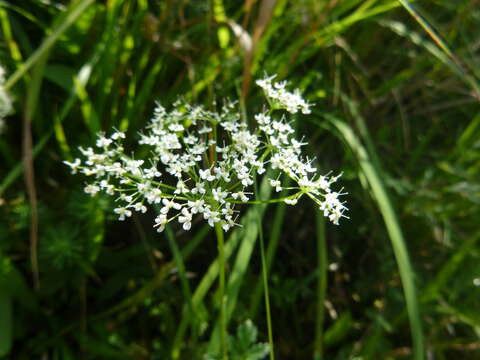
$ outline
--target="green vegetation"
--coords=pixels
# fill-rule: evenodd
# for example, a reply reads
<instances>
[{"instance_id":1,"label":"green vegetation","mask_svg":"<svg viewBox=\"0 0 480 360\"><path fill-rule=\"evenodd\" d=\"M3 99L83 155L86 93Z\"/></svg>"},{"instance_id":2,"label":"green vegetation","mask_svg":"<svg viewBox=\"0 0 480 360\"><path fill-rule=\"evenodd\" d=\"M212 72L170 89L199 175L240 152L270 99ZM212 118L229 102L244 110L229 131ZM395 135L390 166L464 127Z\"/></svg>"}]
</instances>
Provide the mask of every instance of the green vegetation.
<instances>
[{"instance_id":1,"label":"green vegetation","mask_svg":"<svg viewBox=\"0 0 480 360\"><path fill-rule=\"evenodd\" d=\"M480 359L480 224L480 110L479 3L475 0L433 1L377 0L209 0L68 0L0 1L0 64L6 72L0 79L0 209L0 359L224 359L225 348L229 359ZM343 173L337 184L345 188L349 219L341 219L338 227L325 220L311 201L302 198L295 207L273 202L244 208L238 221L243 225L224 234L193 218L191 231L185 231L175 221L160 234L152 227L155 210L118 222L113 199L105 196L91 197L84 193L85 177L72 175L62 161L79 157L78 146L93 146L98 131L112 132L112 127L126 133L125 150L131 153L158 100L167 110L178 97L212 110L222 98L240 99L241 116L254 126L253 115L262 110L263 97L254 80L273 74L299 88L312 106L310 115L295 115L292 125L307 144L305 152L316 156L315 165L324 172ZM257 200L279 197L266 181L251 186Z\"/></svg>"}]
</instances>

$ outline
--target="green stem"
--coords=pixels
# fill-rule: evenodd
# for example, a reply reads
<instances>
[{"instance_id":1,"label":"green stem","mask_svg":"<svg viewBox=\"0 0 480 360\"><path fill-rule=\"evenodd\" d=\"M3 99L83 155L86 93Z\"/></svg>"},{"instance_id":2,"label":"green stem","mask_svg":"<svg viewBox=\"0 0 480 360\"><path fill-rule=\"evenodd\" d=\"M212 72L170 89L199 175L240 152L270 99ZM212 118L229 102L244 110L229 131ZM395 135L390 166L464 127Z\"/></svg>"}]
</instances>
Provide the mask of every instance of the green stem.
<instances>
[{"instance_id":1,"label":"green stem","mask_svg":"<svg viewBox=\"0 0 480 360\"><path fill-rule=\"evenodd\" d=\"M224 235L223 230L219 222L215 223L215 227L219 257L219 276L220 298L220 339L222 358L224 360L228 360L227 347L227 335L226 312L225 282L225 264L224 241Z\"/></svg>"},{"instance_id":2,"label":"green stem","mask_svg":"<svg viewBox=\"0 0 480 360\"><path fill-rule=\"evenodd\" d=\"M258 217L257 215L261 255L262 269L262 276L264 291L265 307L266 311L267 325L268 335L270 350L270 360L274 360L275 358L274 353L273 334L271 321L271 317L269 295L268 282L267 268L267 264L265 254L263 231L262 225L260 220L261 218L261 213L258 207ZM255 180L255 191L256 197L260 202L258 189L256 179Z\"/></svg>"},{"instance_id":3,"label":"green stem","mask_svg":"<svg viewBox=\"0 0 480 360\"><path fill-rule=\"evenodd\" d=\"M263 285L264 289L266 314L267 320L268 336L270 348L270 360L274 360L275 358L274 353L273 334L271 321L271 317L270 306L268 285L267 266L265 255L263 235L263 232L261 224L259 224L259 235L261 252L262 272ZM260 219L260 217L257 218Z\"/></svg>"}]
</instances>

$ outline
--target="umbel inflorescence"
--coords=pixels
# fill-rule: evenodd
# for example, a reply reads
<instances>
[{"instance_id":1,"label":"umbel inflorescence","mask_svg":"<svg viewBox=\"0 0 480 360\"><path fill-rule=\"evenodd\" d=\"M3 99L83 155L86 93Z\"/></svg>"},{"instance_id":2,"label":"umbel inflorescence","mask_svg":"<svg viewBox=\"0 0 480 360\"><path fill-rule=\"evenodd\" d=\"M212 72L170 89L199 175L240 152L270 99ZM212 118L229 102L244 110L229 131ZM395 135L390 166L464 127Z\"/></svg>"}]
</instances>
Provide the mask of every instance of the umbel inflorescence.
<instances>
[{"instance_id":1,"label":"umbel inflorescence","mask_svg":"<svg viewBox=\"0 0 480 360\"><path fill-rule=\"evenodd\" d=\"M66 162L74 174L78 171L93 179L85 187L85 192L92 195L103 192L114 197L117 205L114 211L122 221L135 211L145 213L149 204L159 209L154 226L162 232L168 222L177 220L185 230L190 230L194 216L202 216L211 227L219 223L225 232L237 224L238 211L237 204L251 203L253 185L257 176L268 173L270 185L278 192L283 190L286 176L293 180L293 186L286 187L288 195L277 200L294 206L304 194L316 202L323 213L336 225L346 209L339 197L343 194L330 189L339 176L319 175L311 160L301 155L301 148L306 144L294 138L294 129L285 119L284 112L310 114L310 106L297 91L291 93L286 90L286 82L273 82L274 77L268 77L256 82L264 91L269 105L269 109L254 116L258 127L253 131L241 120L235 103L227 103L219 112L207 110L200 106L192 106L182 101L177 101L170 112L157 103L153 118L138 141L139 146L147 146L151 149L146 159L136 159L131 155L127 155L122 144L125 134L116 130L110 137L99 133L95 148L79 148L85 159Z\"/></svg>"}]
</instances>

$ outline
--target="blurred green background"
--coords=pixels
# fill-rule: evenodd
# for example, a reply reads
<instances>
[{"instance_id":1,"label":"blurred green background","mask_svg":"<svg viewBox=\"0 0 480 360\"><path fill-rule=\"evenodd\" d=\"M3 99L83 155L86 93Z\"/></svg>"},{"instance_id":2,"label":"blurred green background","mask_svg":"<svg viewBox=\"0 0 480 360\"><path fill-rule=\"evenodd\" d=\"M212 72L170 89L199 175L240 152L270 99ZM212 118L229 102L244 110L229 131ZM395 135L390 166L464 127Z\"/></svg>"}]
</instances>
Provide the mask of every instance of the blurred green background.
<instances>
[{"instance_id":1,"label":"blurred green background","mask_svg":"<svg viewBox=\"0 0 480 360\"><path fill-rule=\"evenodd\" d=\"M91 198L83 193L84 177L71 175L62 161L78 156L77 146L91 146L98 131L110 132L113 127L127 132L127 143L133 144L148 120L157 101L167 107L180 96L208 107L221 98L239 99L248 116L261 108L262 95L253 82L268 73L290 81L315 107L309 116L298 116L295 126L308 142L307 150L324 172L344 173L339 182L345 188L349 219L342 219L340 226L327 225L308 200L294 207L275 205L253 207L242 213L243 226L227 235L229 329L237 351L231 358L257 360L254 343L268 341L261 277L262 271L259 243L259 216L265 244L276 359L480 359L480 80L480 2L476 0L423 1L375 0L62 0L0 0L0 62L6 72L3 88L12 98L13 108L0 127L0 359L204 359L218 315L216 244L213 231L199 221L189 233L175 227L160 235L152 227L154 211L119 223L112 212L113 202L105 197ZM249 318L258 329L258 336L249 324Z\"/></svg>"}]
</instances>

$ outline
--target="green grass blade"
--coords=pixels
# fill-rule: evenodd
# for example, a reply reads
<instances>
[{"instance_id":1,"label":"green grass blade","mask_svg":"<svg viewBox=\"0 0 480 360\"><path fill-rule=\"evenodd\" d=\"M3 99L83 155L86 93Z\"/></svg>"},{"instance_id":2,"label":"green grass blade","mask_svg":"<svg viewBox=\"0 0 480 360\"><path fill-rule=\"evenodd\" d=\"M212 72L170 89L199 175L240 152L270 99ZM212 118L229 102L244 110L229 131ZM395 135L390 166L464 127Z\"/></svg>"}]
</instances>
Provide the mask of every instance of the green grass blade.
<instances>
[{"instance_id":1,"label":"green grass blade","mask_svg":"<svg viewBox=\"0 0 480 360\"><path fill-rule=\"evenodd\" d=\"M287 205L283 202L276 205L276 210L273 221L272 226L272 230L268 239L268 245L266 255L266 267L268 273L272 266L278 247L278 245L285 218L286 209ZM263 294L263 287L262 283L258 282L254 291L253 294L250 307L250 317L255 318L257 313L261 298ZM287 192L283 192L278 196L281 197L286 196ZM287 183L287 187L290 185Z\"/></svg>"},{"instance_id":2,"label":"green grass blade","mask_svg":"<svg viewBox=\"0 0 480 360\"><path fill-rule=\"evenodd\" d=\"M5 84L5 88L9 89L33 67L41 58L44 55L48 52L60 37L82 14L86 9L89 6L95 1L93 0L80 0L77 2L72 3L67 11L65 18L62 21L43 42L39 48L22 64L16 72L9 77Z\"/></svg>"},{"instance_id":3,"label":"green grass blade","mask_svg":"<svg viewBox=\"0 0 480 360\"><path fill-rule=\"evenodd\" d=\"M188 281L187 276L185 265L183 260L182 255L176 243L176 240L173 232L169 226L165 230L167 239L174 258L174 262L178 272L180 278L183 295L188 305L189 316L195 321L195 314L192 303L192 294L190 286Z\"/></svg>"},{"instance_id":4,"label":"green grass blade","mask_svg":"<svg viewBox=\"0 0 480 360\"><path fill-rule=\"evenodd\" d=\"M32 157L35 159L47 143L50 138L55 132L55 126L61 125L70 112L78 96L78 94L73 87L71 90L71 94L59 113L58 118L55 119L54 124L54 128L45 134L34 146L32 152ZM0 198L4 193L24 171L24 166L23 162L18 162L8 173L3 179L2 183L0 185ZM77 78L83 88L90 79L91 71L91 64L88 63L79 70ZM61 147L63 139L57 139Z\"/></svg>"},{"instance_id":5,"label":"green grass blade","mask_svg":"<svg viewBox=\"0 0 480 360\"><path fill-rule=\"evenodd\" d=\"M351 148L359 163L360 169L363 174L367 179L374 197L379 207L389 235L396 259L404 291L409 318L413 343L414 359L419 360L424 359L424 353L423 334L417 296L414 281L414 273L412 268L402 232L397 217L380 176L380 171L370 159L370 156L353 131L348 125L332 116L326 116L330 124L340 133L346 144Z\"/></svg>"}]
</instances>

